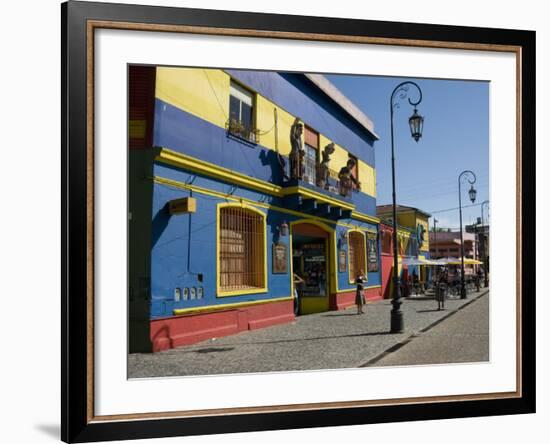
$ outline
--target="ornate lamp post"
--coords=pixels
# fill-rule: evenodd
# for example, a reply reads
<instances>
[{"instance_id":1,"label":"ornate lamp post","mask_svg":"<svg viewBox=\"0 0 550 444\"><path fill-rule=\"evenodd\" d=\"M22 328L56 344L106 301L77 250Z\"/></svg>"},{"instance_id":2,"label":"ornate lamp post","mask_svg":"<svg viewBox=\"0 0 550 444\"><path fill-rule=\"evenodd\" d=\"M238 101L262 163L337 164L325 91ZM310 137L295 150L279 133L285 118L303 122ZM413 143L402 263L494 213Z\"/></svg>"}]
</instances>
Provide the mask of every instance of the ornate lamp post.
<instances>
[{"instance_id":1,"label":"ornate lamp post","mask_svg":"<svg viewBox=\"0 0 550 444\"><path fill-rule=\"evenodd\" d=\"M483 230L483 259L484 265L483 263L484 271L484 287L487 288L489 284L488 281L488 277L487 256L487 246L485 234L485 228L484 215L483 208L486 204L488 209L489 200L485 200L481 205L481 219Z\"/></svg>"},{"instance_id":2,"label":"ornate lamp post","mask_svg":"<svg viewBox=\"0 0 550 444\"><path fill-rule=\"evenodd\" d=\"M391 333L401 333L404 329L403 314L401 310L401 291L399 283L398 264L398 249L397 226L396 194L395 175L394 134L393 120L394 108L400 106L393 100L397 97L401 99L407 98L409 88L412 84L418 91L419 97L416 102L408 98L408 103L414 107L413 115L409 119L409 123L411 135L417 143L422 135L424 117L418 114L416 107L422 100L422 92L419 86L415 83L411 81L406 81L397 85L393 91L390 98L391 145L392 177L392 199L393 205L392 212L393 218L392 222L393 230L393 253L394 257L393 272L393 291L391 317Z\"/></svg>"},{"instance_id":3,"label":"ornate lamp post","mask_svg":"<svg viewBox=\"0 0 550 444\"><path fill-rule=\"evenodd\" d=\"M459 205L460 227L461 251L461 299L466 299L465 277L464 260L464 247L463 232L462 219L461 196L461 181L464 175L466 177L471 186L471 187L468 193L471 201L473 204L475 201L477 192L472 185L476 182L476 176L473 172L469 170L465 170L460 174L458 178L459 198Z\"/></svg>"},{"instance_id":4,"label":"ornate lamp post","mask_svg":"<svg viewBox=\"0 0 550 444\"><path fill-rule=\"evenodd\" d=\"M437 247L437 238L436 223L440 222L434 217L433 223L434 239L434 253L437 257L438 254Z\"/></svg>"}]
</instances>

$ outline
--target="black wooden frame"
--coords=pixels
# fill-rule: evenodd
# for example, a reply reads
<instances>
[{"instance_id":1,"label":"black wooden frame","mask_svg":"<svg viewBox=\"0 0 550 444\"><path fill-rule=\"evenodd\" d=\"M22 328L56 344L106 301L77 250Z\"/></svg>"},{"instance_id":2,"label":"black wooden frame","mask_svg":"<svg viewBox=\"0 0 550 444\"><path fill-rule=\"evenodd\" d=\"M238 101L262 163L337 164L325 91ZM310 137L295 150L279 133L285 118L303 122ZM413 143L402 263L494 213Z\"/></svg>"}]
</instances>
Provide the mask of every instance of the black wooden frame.
<instances>
[{"instance_id":1,"label":"black wooden frame","mask_svg":"<svg viewBox=\"0 0 550 444\"><path fill-rule=\"evenodd\" d=\"M61 6L62 30L62 253L62 406L61 429L62 439L67 442L81 442L299 428L526 413L535 412L535 115L535 32L525 31L313 17L114 4L69 1ZM522 297L521 318L521 396L497 399L433 402L409 404L257 413L244 413L163 419L148 419L109 421L93 421L88 418L87 361L87 259L87 92L86 85L87 23L89 19L156 24L182 25L322 34L377 37L382 38L507 45L519 46L521 50L521 106L523 118L521 122L521 214L522 270L521 291Z\"/></svg>"}]
</instances>

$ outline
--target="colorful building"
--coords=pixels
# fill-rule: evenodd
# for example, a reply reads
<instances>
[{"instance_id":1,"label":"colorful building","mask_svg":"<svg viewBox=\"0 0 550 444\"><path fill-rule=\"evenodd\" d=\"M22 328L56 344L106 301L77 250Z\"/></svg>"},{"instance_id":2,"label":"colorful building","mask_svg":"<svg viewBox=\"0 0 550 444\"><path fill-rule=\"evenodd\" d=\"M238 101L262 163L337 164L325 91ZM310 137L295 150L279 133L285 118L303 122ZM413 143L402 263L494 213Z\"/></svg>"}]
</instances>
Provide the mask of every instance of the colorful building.
<instances>
[{"instance_id":1,"label":"colorful building","mask_svg":"<svg viewBox=\"0 0 550 444\"><path fill-rule=\"evenodd\" d=\"M413 207L401 205L397 205L396 210L397 217L398 259L398 274L403 281L407 281L412 274L416 273L420 281L427 282L430 278L430 267L419 265L410 265L410 263L417 263L430 258L430 242L428 232L430 214ZM382 277L382 290L384 298L392 298L392 283L394 256L393 251L393 230L392 226L393 216L393 205L379 205L377 209L377 215L381 220L380 225Z\"/></svg>"},{"instance_id":2,"label":"colorful building","mask_svg":"<svg viewBox=\"0 0 550 444\"><path fill-rule=\"evenodd\" d=\"M366 296L370 299L382 298L379 247L379 219L376 214L376 179L374 144L377 138L372 121L322 75L231 70L140 66L129 67L129 299L130 351L155 351L294 320L296 316L345 308L354 304L355 278L361 272L367 277Z\"/></svg>"},{"instance_id":3,"label":"colorful building","mask_svg":"<svg viewBox=\"0 0 550 444\"><path fill-rule=\"evenodd\" d=\"M460 258L461 254L461 240L460 231L443 231L433 232L433 231L429 233L431 246L430 251L432 258L436 259L452 257L456 258ZM475 234L464 231L463 233L464 245L464 254L465 258L478 259L476 252L477 249L476 244Z\"/></svg>"}]
</instances>

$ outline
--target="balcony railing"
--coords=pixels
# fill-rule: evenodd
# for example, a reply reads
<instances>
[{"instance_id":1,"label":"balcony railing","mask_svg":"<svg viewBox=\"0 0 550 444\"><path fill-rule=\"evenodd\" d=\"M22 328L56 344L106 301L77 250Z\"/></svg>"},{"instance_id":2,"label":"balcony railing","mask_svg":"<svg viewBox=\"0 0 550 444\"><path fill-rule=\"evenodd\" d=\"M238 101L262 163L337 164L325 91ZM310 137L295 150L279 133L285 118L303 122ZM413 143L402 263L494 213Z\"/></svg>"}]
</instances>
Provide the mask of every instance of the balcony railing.
<instances>
[{"instance_id":1,"label":"balcony railing","mask_svg":"<svg viewBox=\"0 0 550 444\"><path fill-rule=\"evenodd\" d=\"M251 143L257 144L259 140L259 130L251 127L240 120L231 119L226 122L226 129L227 133L233 136Z\"/></svg>"},{"instance_id":2,"label":"balcony railing","mask_svg":"<svg viewBox=\"0 0 550 444\"><path fill-rule=\"evenodd\" d=\"M329 168L328 171L328 181L325 182L323 175L323 169L319 163L314 159L305 157L304 160L304 172L303 181L316 186L332 193L341 195L342 196L350 198L352 196L352 192L357 190L356 186L346 187L341 184L339 177L339 172Z\"/></svg>"}]
</instances>

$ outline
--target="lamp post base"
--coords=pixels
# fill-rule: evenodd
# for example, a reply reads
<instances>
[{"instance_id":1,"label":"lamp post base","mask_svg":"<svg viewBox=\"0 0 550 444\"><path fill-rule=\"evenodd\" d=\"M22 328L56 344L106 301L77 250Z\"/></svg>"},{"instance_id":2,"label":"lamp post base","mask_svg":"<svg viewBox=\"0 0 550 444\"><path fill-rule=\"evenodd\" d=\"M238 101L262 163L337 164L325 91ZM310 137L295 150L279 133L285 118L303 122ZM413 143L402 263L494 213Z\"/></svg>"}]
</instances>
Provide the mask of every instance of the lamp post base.
<instances>
[{"instance_id":1,"label":"lamp post base","mask_svg":"<svg viewBox=\"0 0 550 444\"><path fill-rule=\"evenodd\" d=\"M395 309L391 311L391 327L390 333L394 334L395 333L403 333L404 329L404 320L402 311L400 309L396 310Z\"/></svg>"}]
</instances>

